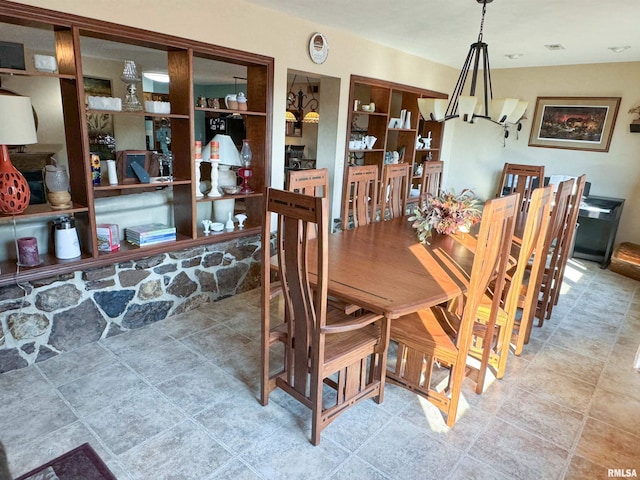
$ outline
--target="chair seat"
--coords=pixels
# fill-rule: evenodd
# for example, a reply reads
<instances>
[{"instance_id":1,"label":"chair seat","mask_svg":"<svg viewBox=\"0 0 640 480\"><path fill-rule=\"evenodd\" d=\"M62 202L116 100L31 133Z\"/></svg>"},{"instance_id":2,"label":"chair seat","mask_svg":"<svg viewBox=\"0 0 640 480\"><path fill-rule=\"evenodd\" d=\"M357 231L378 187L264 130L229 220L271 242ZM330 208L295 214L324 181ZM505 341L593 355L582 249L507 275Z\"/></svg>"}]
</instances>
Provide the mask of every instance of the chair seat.
<instances>
[{"instance_id":1,"label":"chair seat","mask_svg":"<svg viewBox=\"0 0 640 480\"><path fill-rule=\"evenodd\" d=\"M457 322L455 315L440 307L435 307L406 315L398 319L391 320L390 332L393 339L419 351L429 351L436 352L438 358L446 361L455 362L458 351L450 334L454 332L454 327L448 328L450 335L445 330L444 326L452 326Z\"/></svg>"},{"instance_id":2,"label":"chair seat","mask_svg":"<svg viewBox=\"0 0 640 480\"><path fill-rule=\"evenodd\" d=\"M353 362L353 358L366 356L366 352L371 351L380 339L380 330L378 326L370 325L354 332L339 333L327 335L325 346L325 357L324 368L328 371L337 371Z\"/></svg>"}]
</instances>

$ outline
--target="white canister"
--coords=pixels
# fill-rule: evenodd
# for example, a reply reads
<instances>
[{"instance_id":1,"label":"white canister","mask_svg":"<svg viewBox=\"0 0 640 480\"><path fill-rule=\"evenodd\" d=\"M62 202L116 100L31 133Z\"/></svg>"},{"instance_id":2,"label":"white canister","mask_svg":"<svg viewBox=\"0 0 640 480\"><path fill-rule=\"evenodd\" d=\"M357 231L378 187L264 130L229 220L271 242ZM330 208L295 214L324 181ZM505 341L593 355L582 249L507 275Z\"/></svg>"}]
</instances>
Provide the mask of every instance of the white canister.
<instances>
[{"instance_id":1,"label":"white canister","mask_svg":"<svg viewBox=\"0 0 640 480\"><path fill-rule=\"evenodd\" d=\"M106 160L107 168L108 180L110 185L118 185L118 181L116 168L116 164L114 160Z\"/></svg>"}]
</instances>

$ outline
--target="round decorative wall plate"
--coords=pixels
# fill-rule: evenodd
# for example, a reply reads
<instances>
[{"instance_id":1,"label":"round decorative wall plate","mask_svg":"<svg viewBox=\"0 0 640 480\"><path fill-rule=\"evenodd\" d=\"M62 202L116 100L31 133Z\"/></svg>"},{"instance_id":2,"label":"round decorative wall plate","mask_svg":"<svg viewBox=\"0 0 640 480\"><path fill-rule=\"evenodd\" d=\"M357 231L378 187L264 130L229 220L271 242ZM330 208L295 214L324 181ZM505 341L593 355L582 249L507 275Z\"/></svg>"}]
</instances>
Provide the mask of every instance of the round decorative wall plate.
<instances>
[{"instance_id":1,"label":"round decorative wall plate","mask_svg":"<svg viewBox=\"0 0 640 480\"><path fill-rule=\"evenodd\" d=\"M328 44L326 37L322 33L316 32L311 37L309 43L309 54L312 61L317 64L321 64L325 62L327 58L329 49Z\"/></svg>"}]
</instances>

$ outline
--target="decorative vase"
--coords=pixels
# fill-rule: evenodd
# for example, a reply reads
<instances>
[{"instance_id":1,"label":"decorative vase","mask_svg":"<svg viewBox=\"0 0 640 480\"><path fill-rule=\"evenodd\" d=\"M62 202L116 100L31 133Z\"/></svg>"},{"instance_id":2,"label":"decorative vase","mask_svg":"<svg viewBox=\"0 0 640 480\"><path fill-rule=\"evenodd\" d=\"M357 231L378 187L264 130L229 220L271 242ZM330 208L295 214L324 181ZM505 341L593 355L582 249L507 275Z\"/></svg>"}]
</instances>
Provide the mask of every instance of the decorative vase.
<instances>
[{"instance_id":1,"label":"decorative vase","mask_svg":"<svg viewBox=\"0 0 640 480\"><path fill-rule=\"evenodd\" d=\"M11 163L6 145L2 145L0 152L0 212L7 214L18 214L23 212L29 204L30 196L30 190L27 182L25 178Z\"/></svg>"}]
</instances>

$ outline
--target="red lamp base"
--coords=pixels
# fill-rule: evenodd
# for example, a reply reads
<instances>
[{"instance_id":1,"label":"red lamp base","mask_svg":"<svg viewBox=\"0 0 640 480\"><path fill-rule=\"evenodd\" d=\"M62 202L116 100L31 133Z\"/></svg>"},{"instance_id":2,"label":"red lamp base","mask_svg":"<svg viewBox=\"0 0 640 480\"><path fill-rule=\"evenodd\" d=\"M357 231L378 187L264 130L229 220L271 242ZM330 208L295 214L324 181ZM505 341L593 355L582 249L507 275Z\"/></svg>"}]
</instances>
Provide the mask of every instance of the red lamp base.
<instances>
[{"instance_id":1,"label":"red lamp base","mask_svg":"<svg viewBox=\"0 0 640 480\"><path fill-rule=\"evenodd\" d=\"M2 144L0 147L0 212L6 214L18 214L23 212L29 204L30 198L30 190L27 182L24 176L11 164L7 146Z\"/></svg>"},{"instance_id":2,"label":"red lamp base","mask_svg":"<svg viewBox=\"0 0 640 480\"><path fill-rule=\"evenodd\" d=\"M240 193L243 194L247 194L254 193L254 190L251 189L249 185L249 179L253 174L252 168L249 166L244 166L239 169L238 174L243 180L242 187Z\"/></svg>"}]
</instances>

